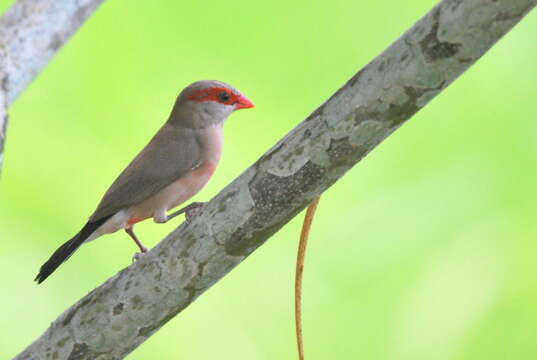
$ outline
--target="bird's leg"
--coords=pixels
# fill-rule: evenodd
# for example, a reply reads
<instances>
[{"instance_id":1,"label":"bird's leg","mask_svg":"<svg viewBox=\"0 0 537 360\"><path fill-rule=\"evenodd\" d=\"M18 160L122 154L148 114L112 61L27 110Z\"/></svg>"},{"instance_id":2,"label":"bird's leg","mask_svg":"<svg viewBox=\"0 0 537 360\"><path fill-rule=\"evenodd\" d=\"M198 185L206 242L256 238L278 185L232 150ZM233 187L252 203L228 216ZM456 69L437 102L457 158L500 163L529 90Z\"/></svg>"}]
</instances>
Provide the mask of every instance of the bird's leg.
<instances>
[{"instance_id":1,"label":"bird's leg","mask_svg":"<svg viewBox=\"0 0 537 360\"><path fill-rule=\"evenodd\" d=\"M204 204L205 206L205 202L193 202L185 207L169 215L167 218L168 221L179 215L183 213L185 213L185 218L187 222L192 218L197 215L200 209Z\"/></svg>"},{"instance_id":2,"label":"bird's leg","mask_svg":"<svg viewBox=\"0 0 537 360\"><path fill-rule=\"evenodd\" d=\"M139 248L141 252L135 254L133 257L133 261L139 259L142 254L148 251L148 250L139 240L133 230L133 226L125 228L125 232L131 237Z\"/></svg>"}]
</instances>

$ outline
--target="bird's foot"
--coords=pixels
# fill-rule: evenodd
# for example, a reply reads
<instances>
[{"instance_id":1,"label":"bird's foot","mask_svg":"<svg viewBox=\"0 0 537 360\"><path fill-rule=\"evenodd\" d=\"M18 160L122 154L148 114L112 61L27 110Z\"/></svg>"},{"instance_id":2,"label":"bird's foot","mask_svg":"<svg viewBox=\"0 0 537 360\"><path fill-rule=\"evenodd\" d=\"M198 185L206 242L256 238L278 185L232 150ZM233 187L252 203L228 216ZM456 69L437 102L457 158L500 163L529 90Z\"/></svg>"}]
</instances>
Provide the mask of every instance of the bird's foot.
<instances>
[{"instance_id":1,"label":"bird's foot","mask_svg":"<svg viewBox=\"0 0 537 360\"><path fill-rule=\"evenodd\" d=\"M179 215L184 213L186 221L188 222L194 217L198 214L201 209L205 204L205 202L193 202L185 207L171 214L167 217L167 221L168 221Z\"/></svg>"},{"instance_id":2,"label":"bird's foot","mask_svg":"<svg viewBox=\"0 0 537 360\"><path fill-rule=\"evenodd\" d=\"M188 207L189 208L185 210L185 219L188 223L189 222L196 216L197 216L205 204L205 202L195 202L186 207Z\"/></svg>"},{"instance_id":3,"label":"bird's foot","mask_svg":"<svg viewBox=\"0 0 537 360\"><path fill-rule=\"evenodd\" d=\"M144 246L142 245L141 249L140 247L141 252L139 252L135 253L132 257L132 262L138 261L140 259L147 253L148 249Z\"/></svg>"}]
</instances>

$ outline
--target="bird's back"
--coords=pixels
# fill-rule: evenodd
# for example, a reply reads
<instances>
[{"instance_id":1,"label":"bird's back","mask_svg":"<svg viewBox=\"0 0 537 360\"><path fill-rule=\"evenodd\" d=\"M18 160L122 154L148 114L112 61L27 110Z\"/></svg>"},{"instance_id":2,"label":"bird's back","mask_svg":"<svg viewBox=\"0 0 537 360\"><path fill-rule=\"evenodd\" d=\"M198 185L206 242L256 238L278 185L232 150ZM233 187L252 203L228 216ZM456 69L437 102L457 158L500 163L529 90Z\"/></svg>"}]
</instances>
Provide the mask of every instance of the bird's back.
<instances>
[{"instance_id":1,"label":"bird's back","mask_svg":"<svg viewBox=\"0 0 537 360\"><path fill-rule=\"evenodd\" d=\"M166 123L138 155L134 159L112 184L103 197L96 210L90 218L90 221L95 221L129 207L155 195L160 191L198 166L201 160L201 146L197 135L190 129L172 125Z\"/></svg>"}]
</instances>

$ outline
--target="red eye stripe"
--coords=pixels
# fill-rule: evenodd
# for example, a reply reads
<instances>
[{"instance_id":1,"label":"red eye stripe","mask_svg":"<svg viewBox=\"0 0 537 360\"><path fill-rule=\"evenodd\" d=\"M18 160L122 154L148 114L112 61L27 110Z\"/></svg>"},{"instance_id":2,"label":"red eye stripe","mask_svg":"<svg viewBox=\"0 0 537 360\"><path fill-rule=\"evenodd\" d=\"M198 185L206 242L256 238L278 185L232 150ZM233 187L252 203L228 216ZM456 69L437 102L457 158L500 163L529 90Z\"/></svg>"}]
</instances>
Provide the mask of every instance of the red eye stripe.
<instances>
[{"instance_id":1,"label":"red eye stripe","mask_svg":"<svg viewBox=\"0 0 537 360\"><path fill-rule=\"evenodd\" d=\"M187 99L197 102L201 102L212 101L220 103L227 105L231 105L239 101L239 95L233 93L230 89L223 87L211 87L213 88L204 89L193 92ZM222 96L225 92L228 98L225 102Z\"/></svg>"}]
</instances>

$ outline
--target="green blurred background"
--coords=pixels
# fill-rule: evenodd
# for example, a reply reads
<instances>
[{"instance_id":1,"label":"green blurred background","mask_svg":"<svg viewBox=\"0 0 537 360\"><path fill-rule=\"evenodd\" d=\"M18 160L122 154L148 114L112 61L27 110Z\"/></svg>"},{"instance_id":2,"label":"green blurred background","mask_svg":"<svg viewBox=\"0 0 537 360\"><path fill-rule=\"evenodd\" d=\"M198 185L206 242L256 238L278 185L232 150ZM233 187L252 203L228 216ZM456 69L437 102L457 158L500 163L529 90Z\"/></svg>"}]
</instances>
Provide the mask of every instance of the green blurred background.
<instances>
[{"instance_id":1,"label":"green blurred background","mask_svg":"<svg viewBox=\"0 0 537 360\"><path fill-rule=\"evenodd\" d=\"M98 10L11 108L5 164L0 181L0 273L2 277L0 324L0 359L10 359L38 336L64 309L129 263L136 246L121 232L87 245L40 287L32 281L39 267L54 249L79 230L112 180L164 122L179 90L197 79L218 79L232 83L255 101L257 108L235 114L227 124L224 157L214 179L194 200L209 200L352 76L436 4L430 0L380 2L318 1L110 1ZM304 316L307 359L523 359L537 356L537 101L537 13L533 12L463 76L373 152L324 195L314 227L305 271ZM301 220L300 216L130 355L129 359L296 359L293 318L293 281L295 256ZM151 247L178 225L178 221L160 226L151 222L138 225L138 234ZM2 10L12 2L1 0Z\"/></svg>"}]
</instances>

